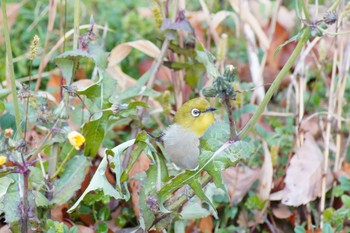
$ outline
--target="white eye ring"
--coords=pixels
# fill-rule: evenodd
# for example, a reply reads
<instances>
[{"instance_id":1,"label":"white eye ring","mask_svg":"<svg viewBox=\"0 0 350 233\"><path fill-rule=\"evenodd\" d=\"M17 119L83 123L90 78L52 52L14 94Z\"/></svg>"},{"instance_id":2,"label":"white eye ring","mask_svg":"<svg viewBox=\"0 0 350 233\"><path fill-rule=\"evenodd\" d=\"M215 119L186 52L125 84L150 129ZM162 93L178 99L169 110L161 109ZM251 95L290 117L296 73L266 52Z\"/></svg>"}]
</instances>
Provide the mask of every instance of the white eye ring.
<instances>
[{"instance_id":1,"label":"white eye ring","mask_svg":"<svg viewBox=\"0 0 350 233\"><path fill-rule=\"evenodd\" d=\"M197 117L199 116L201 112L199 112L201 111L196 108L194 108L194 110L193 108L191 112L192 116Z\"/></svg>"}]
</instances>

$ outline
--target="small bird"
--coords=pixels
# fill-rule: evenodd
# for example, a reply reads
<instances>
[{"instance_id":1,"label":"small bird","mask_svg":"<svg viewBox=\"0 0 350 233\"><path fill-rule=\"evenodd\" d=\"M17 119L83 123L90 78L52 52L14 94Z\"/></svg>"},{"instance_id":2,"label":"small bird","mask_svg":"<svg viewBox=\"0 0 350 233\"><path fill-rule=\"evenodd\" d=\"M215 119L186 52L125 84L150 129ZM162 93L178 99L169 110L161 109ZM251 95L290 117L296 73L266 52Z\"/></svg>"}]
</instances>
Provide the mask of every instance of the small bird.
<instances>
[{"instance_id":1,"label":"small bird","mask_svg":"<svg viewBox=\"0 0 350 233\"><path fill-rule=\"evenodd\" d=\"M197 168L199 163L198 159L200 154L199 143L200 145L199 138L203 135L210 125L214 123L214 115L213 113L216 109L210 106L210 103L205 99L200 97L198 98L192 99L183 104L176 113L174 119L174 124L170 125L160 137L159 140L163 141L166 154L169 158L177 167L188 170L193 170Z\"/></svg>"}]
</instances>

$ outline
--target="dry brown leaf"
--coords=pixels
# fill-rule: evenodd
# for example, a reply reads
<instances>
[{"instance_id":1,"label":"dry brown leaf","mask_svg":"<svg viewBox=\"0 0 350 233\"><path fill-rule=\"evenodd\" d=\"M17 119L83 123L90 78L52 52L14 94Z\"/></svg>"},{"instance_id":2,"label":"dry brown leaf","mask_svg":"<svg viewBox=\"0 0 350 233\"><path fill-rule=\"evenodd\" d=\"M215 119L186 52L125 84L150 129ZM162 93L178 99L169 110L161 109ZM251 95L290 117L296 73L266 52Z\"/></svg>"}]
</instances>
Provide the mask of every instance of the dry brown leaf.
<instances>
[{"instance_id":1,"label":"dry brown leaf","mask_svg":"<svg viewBox=\"0 0 350 233\"><path fill-rule=\"evenodd\" d=\"M321 130L320 127L319 122L319 118L315 117L311 118L309 118L306 116L304 116L304 118L303 122L302 120L300 127L300 130L306 134L311 134L314 138L318 138L316 137L319 136ZM309 119L307 120L305 120L305 119Z\"/></svg>"},{"instance_id":2,"label":"dry brown leaf","mask_svg":"<svg viewBox=\"0 0 350 233\"><path fill-rule=\"evenodd\" d=\"M61 76L53 73L49 79L49 80L47 84L46 90L50 92L55 98L56 102L59 102L61 98L60 90L61 82ZM65 82L61 84L65 84Z\"/></svg>"},{"instance_id":3,"label":"dry brown leaf","mask_svg":"<svg viewBox=\"0 0 350 233\"><path fill-rule=\"evenodd\" d=\"M284 64L281 59L282 55L287 52L285 47L282 47L280 51L277 53L275 53L277 48L283 43L287 40L289 39L289 33L283 26L278 23L276 23L275 30L271 41L270 46L267 52L267 65L270 67L274 70L280 70L278 69L284 65ZM290 54L288 52L288 58Z\"/></svg>"},{"instance_id":4,"label":"dry brown leaf","mask_svg":"<svg viewBox=\"0 0 350 233\"><path fill-rule=\"evenodd\" d=\"M81 225L76 225L78 228L78 233L93 233L95 232L92 228Z\"/></svg>"},{"instance_id":5,"label":"dry brown leaf","mask_svg":"<svg viewBox=\"0 0 350 233\"><path fill-rule=\"evenodd\" d=\"M52 220L62 222L64 218L65 210L67 210L68 204L66 203L64 204L62 204L62 205L51 208L51 218Z\"/></svg>"},{"instance_id":6,"label":"dry brown leaf","mask_svg":"<svg viewBox=\"0 0 350 233\"><path fill-rule=\"evenodd\" d=\"M286 219L292 216L293 215L293 211L292 213L287 206L280 204L277 207L273 208L272 207L272 212L276 218L282 219Z\"/></svg>"},{"instance_id":7,"label":"dry brown leaf","mask_svg":"<svg viewBox=\"0 0 350 233\"><path fill-rule=\"evenodd\" d=\"M283 204L291 206L298 206L309 202L315 199L321 195L321 183L323 167L323 155L317 144L312 136L308 135L305 140L303 145L297 150L295 154L292 158L289 166L286 172L285 184L287 184L283 190L282 201Z\"/></svg>"},{"instance_id":8,"label":"dry brown leaf","mask_svg":"<svg viewBox=\"0 0 350 233\"><path fill-rule=\"evenodd\" d=\"M229 196L232 204L236 205L237 204L241 201L250 188L253 183L259 178L261 170L259 169L254 169L254 170L247 167L239 166L235 167L231 167L222 172L223 180L226 184Z\"/></svg>"},{"instance_id":9,"label":"dry brown leaf","mask_svg":"<svg viewBox=\"0 0 350 233\"><path fill-rule=\"evenodd\" d=\"M112 50L109 58L109 62L108 66L113 66L118 64L123 60L124 60L127 55L131 52L132 48L138 49L139 50L149 56L155 58L159 56L160 52L159 48L151 42L147 40L137 40L139 41L128 42L121 44L117 46Z\"/></svg>"},{"instance_id":10,"label":"dry brown leaf","mask_svg":"<svg viewBox=\"0 0 350 233\"><path fill-rule=\"evenodd\" d=\"M209 233L213 232L214 227L213 224L213 220L212 215L211 217L210 215L206 217L201 219L200 222L199 227L201 232L205 233Z\"/></svg>"},{"instance_id":11,"label":"dry brown leaf","mask_svg":"<svg viewBox=\"0 0 350 233\"><path fill-rule=\"evenodd\" d=\"M273 167L272 163L271 154L265 141L263 141L264 157L264 163L262 167L260 178L260 183L259 188L258 195L261 200L268 200L271 190L272 186L273 172Z\"/></svg>"}]
</instances>

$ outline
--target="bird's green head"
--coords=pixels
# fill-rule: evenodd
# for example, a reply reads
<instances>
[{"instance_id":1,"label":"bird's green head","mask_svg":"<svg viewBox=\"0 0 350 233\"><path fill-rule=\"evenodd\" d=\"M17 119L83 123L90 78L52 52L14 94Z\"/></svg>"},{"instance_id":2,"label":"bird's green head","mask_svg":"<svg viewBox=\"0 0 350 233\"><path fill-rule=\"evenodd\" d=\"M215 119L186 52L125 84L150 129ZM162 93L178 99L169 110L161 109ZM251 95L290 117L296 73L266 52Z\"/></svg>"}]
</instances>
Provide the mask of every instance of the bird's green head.
<instances>
[{"instance_id":1,"label":"bird's green head","mask_svg":"<svg viewBox=\"0 0 350 233\"><path fill-rule=\"evenodd\" d=\"M202 136L207 129L214 121L214 115L213 113L216 109L210 106L210 103L205 99L200 97L198 98L192 99L183 104L176 113L175 116L174 121L178 124L194 133L199 137Z\"/></svg>"}]
</instances>

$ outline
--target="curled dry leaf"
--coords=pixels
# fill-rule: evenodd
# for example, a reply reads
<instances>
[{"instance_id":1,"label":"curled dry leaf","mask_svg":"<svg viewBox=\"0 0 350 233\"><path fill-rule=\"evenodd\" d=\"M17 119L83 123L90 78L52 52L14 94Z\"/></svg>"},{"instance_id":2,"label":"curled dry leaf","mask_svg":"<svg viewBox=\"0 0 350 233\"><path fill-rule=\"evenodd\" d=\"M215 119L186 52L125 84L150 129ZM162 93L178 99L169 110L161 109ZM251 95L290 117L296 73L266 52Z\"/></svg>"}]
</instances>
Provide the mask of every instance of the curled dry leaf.
<instances>
[{"instance_id":1,"label":"curled dry leaf","mask_svg":"<svg viewBox=\"0 0 350 233\"><path fill-rule=\"evenodd\" d=\"M297 206L308 203L312 201L321 195L321 183L324 159L321 151L312 136L308 135L304 143L296 152L291 161L286 173L285 183L286 185L281 194L282 202L283 204L291 206ZM331 177L330 180L331 183Z\"/></svg>"},{"instance_id":2,"label":"curled dry leaf","mask_svg":"<svg viewBox=\"0 0 350 233\"><path fill-rule=\"evenodd\" d=\"M261 171L260 169L254 169L254 170L247 167L239 166L235 167L231 167L222 172L223 179L226 184L229 196L232 204L236 205L237 204L241 201L250 188L253 183L259 178Z\"/></svg>"},{"instance_id":3,"label":"curled dry leaf","mask_svg":"<svg viewBox=\"0 0 350 233\"><path fill-rule=\"evenodd\" d=\"M136 41L123 43L117 46L112 50L109 58L109 62L108 66L113 66L118 64L127 57L130 52L131 52L132 48L139 50L149 56L155 58L159 56L160 52L159 48L151 42L147 40L140 40Z\"/></svg>"},{"instance_id":4,"label":"curled dry leaf","mask_svg":"<svg viewBox=\"0 0 350 233\"><path fill-rule=\"evenodd\" d=\"M260 178L259 192L258 193L260 199L264 200L268 200L271 191L272 185L273 171L273 167L272 163L271 154L265 141L263 141L264 155L264 163L262 167Z\"/></svg>"}]
</instances>

